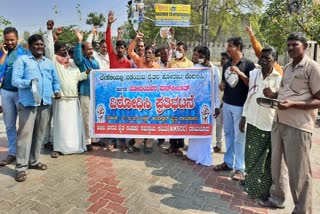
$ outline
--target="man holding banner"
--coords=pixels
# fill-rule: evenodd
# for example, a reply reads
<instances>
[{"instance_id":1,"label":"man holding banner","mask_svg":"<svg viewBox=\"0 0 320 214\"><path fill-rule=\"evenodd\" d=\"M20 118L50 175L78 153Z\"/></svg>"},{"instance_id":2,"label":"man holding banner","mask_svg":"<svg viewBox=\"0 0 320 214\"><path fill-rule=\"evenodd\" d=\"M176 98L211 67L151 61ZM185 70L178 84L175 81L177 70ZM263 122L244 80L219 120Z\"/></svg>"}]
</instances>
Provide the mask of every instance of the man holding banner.
<instances>
[{"instance_id":1,"label":"man holding banner","mask_svg":"<svg viewBox=\"0 0 320 214\"><path fill-rule=\"evenodd\" d=\"M150 46L145 47L144 58L140 57L137 53L134 52L134 48L138 42L139 43L143 38L145 34L138 32L135 39L131 42L128 49L128 53L131 58L134 62L138 69L139 68L160 68L160 65L156 62L154 62L154 58L155 50ZM128 148L128 153L131 153L139 151L139 148L144 139L135 139L135 144L132 146ZM151 153L152 151L152 146L153 140L151 139L146 139L145 145L145 153Z\"/></svg>"},{"instance_id":2,"label":"man holding banner","mask_svg":"<svg viewBox=\"0 0 320 214\"><path fill-rule=\"evenodd\" d=\"M190 60L186 58L187 46L186 44L182 42L178 42L177 44L175 58L170 60L167 66L167 68L190 68L194 66L194 64ZM184 139L170 139L170 147L164 151L166 154L175 153L178 155L176 156L183 156L182 148L184 147Z\"/></svg>"}]
</instances>

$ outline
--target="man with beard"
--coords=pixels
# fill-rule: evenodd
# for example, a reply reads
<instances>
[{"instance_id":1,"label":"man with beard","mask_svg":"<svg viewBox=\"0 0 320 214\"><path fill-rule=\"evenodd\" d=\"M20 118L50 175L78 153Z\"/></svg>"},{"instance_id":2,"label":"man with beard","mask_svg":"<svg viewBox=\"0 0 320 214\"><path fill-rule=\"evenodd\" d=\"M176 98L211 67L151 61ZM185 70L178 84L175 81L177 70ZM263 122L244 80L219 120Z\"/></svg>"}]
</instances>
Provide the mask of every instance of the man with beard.
<instances>
[{"instance_id":1,"label":"man with beard","mask_svg":"<svg viewBox=\"0 0 320 214\"><path fill-rule=\"evenodd\" d=\"M80 104L78 96L78 82L87 79L88 74L90 73L90 68L85 72L80 72L79 68L75 64L68 54L67 46L59 41L53 43L53 40L48 40L49 43L45 43L45 44L49 51L54 49L55 53L48 52L48 54L53 56L53 62L57 71L58 76L60 80L62 99L54 100L53 103L53 122L54 126L53 139L53 151L51 154L51 158L57 158L61 154L68 154L81 153L86 151L85 133L84 130L83 121L80 109ZM68 123L65 122L67 119Z\"/></svg>"},{"instance_id":2,"label":"man with beard","mask_svg":"<svg viewBox=\"0 0 320 214\"><path fill-rule=\"evenodd\" d=\"M265 201L259 201L258 203L263 206L277 208L284 208L285 197L287 188L287 172L289 175L289 180L290 188L295 207L292 213L299 213L312 214L312 174L310 160L310 153L312 142L312 133L316 119L317 113L317 109L320 108L320 65L311 59L306 54L306 50L308 46L307 40L303 34L294 32L289 35L287 41L287 49L289 57L294 60L284 67L284 72L278 93L275 93L269 88L264 89L264 96L279 100L278 109L275 114L271 135L272 148L271 163L272 185L270 189L270 197Z\"/></svg>"},{"instance_id":3,"label":"man with beard","mask_svg":"<svg viewBox=\"0 0 320 214\"><path fill-rule=\"evenodd\" d=\"M106 39L107 51L109 55L110 61L110 69L125 68L132 68L132 65L129 59L127 59L125 55L126 51L126 45L125 41L121 40L117 40L116 43L116 54L114 51L112 46L111 35L111 26L116 20L114 17L114 13L111 11L109 11L108 16L108 23L106 33ZM123 151L127 149L126 142L125 144L125 139L121 138L120 137L121 150ZM115 141L112 143L116 144L115 138L113 141Z\"/></svg>"},{"instance_id":4,"label":"man with beard","mask_svg":"<svg viewBox=\"0 0 320 214\"><path fill-rule=\"evenodd\" d=\"M6 159L0 162L0 166L4 166L11 163L16 160L16 140L17 134L16 130L17 110L18 103L19 97L17 88L13 86L11 82L12 78L13 65L16 60L21 56L30 54L28 50L26 50L19 45L18 44L18 33L16 29L12 27L8 27L3 30L4 42L1 46L0 69L1 73L0 75L0 79L4 78L3 79L1 87L1 97L3 113L4 124L5 124L9 150L8 155Z\"/></svg>"},{"instance_id":5,"label":"man with beard","mask_svg":"<svg viewBox=\"0 0 320 214\"><path fill-rule=\"evenodd\" d=\"M39 161L41 147L46 129L48 124L51 101L51 97L54 93L56 99L61 98L59 80L52 61L44 57L44 45L43 38L39 35L33 35L28 38L29 49L32 55L30 56L22 56L13 64L12 85L18 88L19 96L18 112L19 116L19 126L17 136L17 147L16 181L21 182L26 181L26 169L46 170L48 167Z\"/></svg>"},{"instance_id":6,"label":"man with beard","mask_svg":"<svg viewBox=\"0 0 320 214\"><path fill-rule=\"evenodd\" d=\"M86 42L82 44L83 38L83 34L79 32L81 31L76 30L75 33L78 39L78 43L74 51L74 61L80 70L80 72L85 72L89 69L100 69L99 65L97 61L93 56L93 47L91 43ZM90 97L90 78L88 77L87 79L79 82L79 88L80 94L79 92L80 97L81 109L84 122L86 138L87 149L88 151L92 151L92 147L90 135L90 129L89 125L90 117L89 119Z\"/></svg>"}]
</instances>

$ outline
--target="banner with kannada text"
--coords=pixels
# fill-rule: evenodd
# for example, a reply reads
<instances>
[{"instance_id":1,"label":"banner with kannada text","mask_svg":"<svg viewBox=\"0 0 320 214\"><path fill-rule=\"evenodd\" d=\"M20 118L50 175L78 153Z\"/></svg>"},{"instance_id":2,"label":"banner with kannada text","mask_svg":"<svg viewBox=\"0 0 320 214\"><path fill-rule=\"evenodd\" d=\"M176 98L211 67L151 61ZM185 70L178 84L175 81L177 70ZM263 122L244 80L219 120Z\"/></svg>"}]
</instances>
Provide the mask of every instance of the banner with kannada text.
<instances>
[{"instance_id":1,"label":"banner with kannada text","mask_svg":"<svg viewBox=\"0 0 320 214\"><path fill-rule=\"evenodd\" d=\"M173 4L156 4L155 9L155 25L158 26L164 26L189 27L190 25L191 9L191 5Z\"/></svg>"},{"instance_id":2,"label":"banner with kannada text","mask_svg":"<svg viewBox=\"0 0 320 214\"><path fill-rule=\"evenodd\" d=\"M213 77L211 69L207 68L193 68L191 69L130 69L104 70L92 71L90 75L91 81L91 109L91 133L92 137L141 138L198 138L211 136L212 132L212 125L213 101L212 102Z\"/></svg>"}]
</instances>

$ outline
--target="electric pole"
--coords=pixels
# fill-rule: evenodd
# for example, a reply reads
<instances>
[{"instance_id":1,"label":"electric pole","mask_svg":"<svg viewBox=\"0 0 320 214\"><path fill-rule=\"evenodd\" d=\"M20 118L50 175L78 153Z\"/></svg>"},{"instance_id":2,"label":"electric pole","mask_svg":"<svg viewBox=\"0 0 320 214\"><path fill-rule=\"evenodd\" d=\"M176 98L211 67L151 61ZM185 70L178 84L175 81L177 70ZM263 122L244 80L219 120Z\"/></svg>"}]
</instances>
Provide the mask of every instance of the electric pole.
<instances>
[{"instance_id":1,"label":"electric pole","mask_svg":"<svg viewBox=\"0 0 320 214\"><path fill-rule=\"evenodd\" d=\"M209 0L203 0L203 12L202 29L202 40L201 38L202 44L203 46L207 46L207 45L209 41L209 28L208 23L209 25L209 9L208 11Z\"/></svg>"}]
</instances>

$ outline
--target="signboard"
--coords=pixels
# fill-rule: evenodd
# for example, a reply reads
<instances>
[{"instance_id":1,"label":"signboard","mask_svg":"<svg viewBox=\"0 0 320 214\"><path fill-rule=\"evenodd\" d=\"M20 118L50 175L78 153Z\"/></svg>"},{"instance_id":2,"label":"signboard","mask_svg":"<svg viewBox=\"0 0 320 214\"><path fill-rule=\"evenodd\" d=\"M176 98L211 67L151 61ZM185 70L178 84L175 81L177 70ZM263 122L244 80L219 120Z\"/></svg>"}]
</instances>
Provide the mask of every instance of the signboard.
<instances>
[{"instance_id":1,"label":"signboard","mask_svg":"<svg viewBox=\"0 0 320 214\"><path fill-rule=\"evenodd\" d=\"M190 25L191 9L191 5L173 4L156 4L155 11L155 25L158 26L172 26L189 27Z\"/></svg>"},{"instance_id":2,"label":"signboard","mask_svg":"<svg viewBox=\"0 0 320 214\"><path fill-rule=\"evenodd\" d=\"M212 127L213 101L212 102L213 76L210 68L193 68L191 69L132 69L102 70L92 71L90 75L91 81L91 109L91 133L92 137L145 138L198 138L211 136L212 132Z\"/></svg>"}]
</instances>

